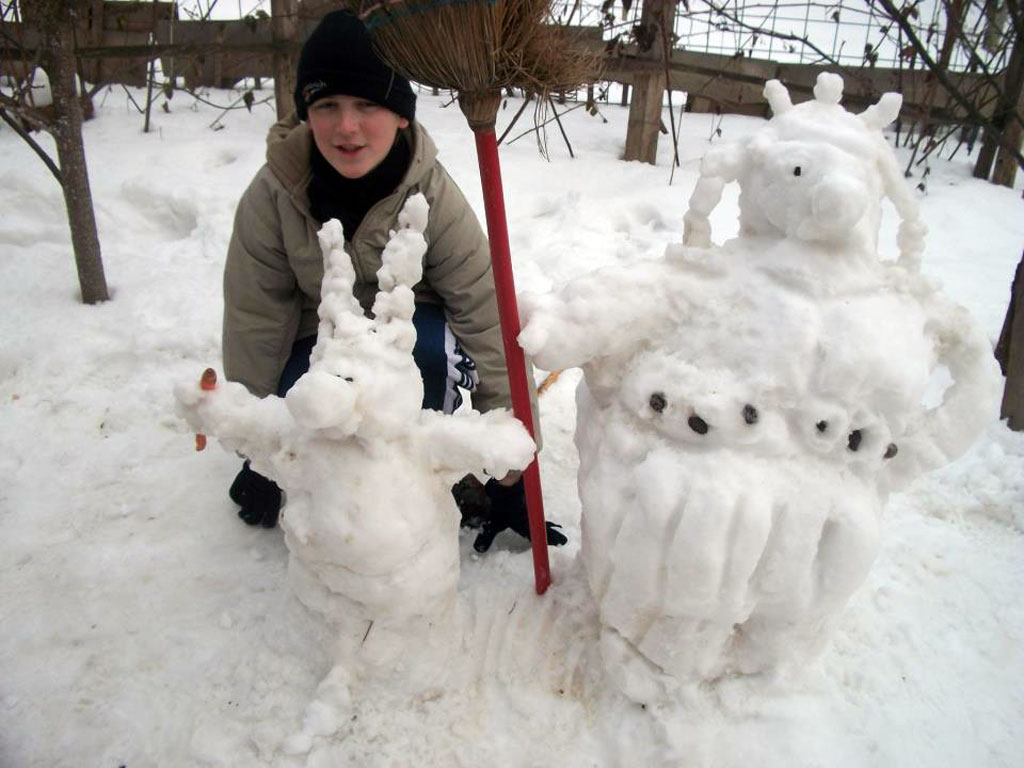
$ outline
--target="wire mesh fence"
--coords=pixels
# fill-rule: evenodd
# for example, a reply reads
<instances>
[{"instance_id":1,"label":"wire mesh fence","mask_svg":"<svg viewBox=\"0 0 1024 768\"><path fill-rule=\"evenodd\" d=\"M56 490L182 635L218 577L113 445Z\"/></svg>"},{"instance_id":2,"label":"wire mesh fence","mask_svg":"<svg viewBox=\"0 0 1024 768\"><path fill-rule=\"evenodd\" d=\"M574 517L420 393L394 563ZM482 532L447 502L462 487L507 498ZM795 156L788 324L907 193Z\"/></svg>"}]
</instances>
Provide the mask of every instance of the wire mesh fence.
<instances>
[{"instance_id":1,"label":"wire mesh fence","mask_svg":"<svg viewBox=\"0 0 1024 768\"><path fill-rule=\"evenodd\" d=\"M750 2L742 0L690 0L678 4L674 29L675 46L688 51L773 60L782 63L810 64L833 63L845 66L912 68L921 66L901 28L875 0L840 0L836 2ZM953 71L970 71L978 66L979 51L999 51L999 41L1006 32L1005 4L995 0L970 0L963 4L963 39L968 43L954 46L948 67ZM554 18L561 23L601 27L606 41L620 35L627 39L641 22L642 0L597 2L556 0L553 5ZM921 0L903 5L900 9L917 37L937 57L949 34L947 4L941 0ZM1005 53L1000 53L996 66L1004 64Z\"/></svg>"}]
</instances>

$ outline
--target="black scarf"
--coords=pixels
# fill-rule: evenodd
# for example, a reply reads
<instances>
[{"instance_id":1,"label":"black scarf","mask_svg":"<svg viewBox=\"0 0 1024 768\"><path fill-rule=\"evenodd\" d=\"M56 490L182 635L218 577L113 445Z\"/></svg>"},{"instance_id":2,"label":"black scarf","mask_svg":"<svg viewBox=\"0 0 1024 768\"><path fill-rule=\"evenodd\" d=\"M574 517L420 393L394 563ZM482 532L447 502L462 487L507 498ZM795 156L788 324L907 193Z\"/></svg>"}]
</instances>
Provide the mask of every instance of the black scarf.
<instances>
[{"instance_id":1,"label":"black scarf","mask_svg":"<svg viewBox=\"0 0 1024 768\"><path fill-rule=\"evenodd\" d=\"M336 171L322 155L314 144L312 151L312 177L307 189L312 216L321 224L336 217L341 222L346 240L351 240L366 214L374 204L391 194L402 180L410 165L411 153L408 141L400 131L390 152L379 165L360 178L348 179Z\"/></svg>"}]
</instances>

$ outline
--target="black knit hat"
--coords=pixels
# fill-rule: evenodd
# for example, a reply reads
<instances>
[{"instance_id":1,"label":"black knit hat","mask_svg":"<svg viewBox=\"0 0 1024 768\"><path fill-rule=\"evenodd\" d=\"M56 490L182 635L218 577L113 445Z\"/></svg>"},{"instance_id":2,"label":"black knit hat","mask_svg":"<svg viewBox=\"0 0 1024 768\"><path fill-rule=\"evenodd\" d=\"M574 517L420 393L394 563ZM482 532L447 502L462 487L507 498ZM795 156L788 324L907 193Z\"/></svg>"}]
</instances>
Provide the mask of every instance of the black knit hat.
<instances>
[{"instance_id":1,"label":"black knit hat","mask_svg":"<svg viewBox=\"0 0 1024 768\"><path fill-rule=\"evenodd\" d=\"M416 97L408 81L379 59L372 47L370 37L362 22L349 11L335 11L325 15L306 41L301 51L297 69L297 79L294 97L299 118L305 121L309 105L321 98L334 95L345 95L363 98L386 107L397 114L410 120L414 120Z\"/></svg>"}]
</instances>

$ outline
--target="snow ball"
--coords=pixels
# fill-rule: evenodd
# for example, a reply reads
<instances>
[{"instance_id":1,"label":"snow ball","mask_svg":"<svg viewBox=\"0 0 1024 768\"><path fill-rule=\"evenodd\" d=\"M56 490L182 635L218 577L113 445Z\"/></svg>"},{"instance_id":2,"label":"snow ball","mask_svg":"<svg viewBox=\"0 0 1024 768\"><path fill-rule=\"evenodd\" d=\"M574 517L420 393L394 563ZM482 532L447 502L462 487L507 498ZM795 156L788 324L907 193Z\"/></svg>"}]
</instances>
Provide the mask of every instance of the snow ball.
<instances>
[{"instance_id":1,"label":"snow ball","mask_svg":"<svg viewBox=\"0 0 1024 768\"><path fill-rule=\"evenodd\" d=\"M337 249L342 248L345 240L342 226L339 220L335 218L324 223L318 233L318 237L322 250L326 253Z\"/></svg>"},{"instance_id":2,"label":"snow ball","mask_svg":"<svg viewBox=\"0 0 1024 768\"><path fill-rule=\"evenodd\" d=\"M343 434L352 434L360 423L361 416L355 408L356 393L352 384L344 379L322 371L312 371L303 376L299 380L286 395L285 402L296 422L305 428L316 430L331 428L339 428Z\"/></svg>"},{"instance_id":3,"label":"snow ball","mask_svg":"<svg viewBox=\"0 0 1024 768\"><path fill-rule=\"evenodd\" d=\"M868 192L864 184L858 179L848 175L834 174L824 180L814 188L811 199L811 210L813 226L807 230L809 234L823 236L840 236L846 232L862 218L868 207Z\"/></svg>"},{"instance_id":4,"label":"snow ball","mask_svg":"<svg viewBox=\"0 0 1024 768\"><path fill-rule=\"evenodd\" d=\"M838 74L826 72L819 74L814 89L815 98L819 101L831 104L839 104L842 97L843 89L843 80Z\"/></svg>"},{"instance_id":5,"label":"snow ball","mask_svg":"<svg viewBox=\"0 0 1024 768\"><path fill-rule=\"evenodd\" d=\"M415 308L415 297L411 288L407 285L398 285L391 292L378 292L373 305L373 315L378 318L394 318L407 321L411 321Z\"/></svg>"},{"instance_id":6,"label":"snow ball","mask_svg":"<svg viewBox=\"0 0 1024 768\"><path fill-rule=\"evenodd\" d=\"M417 193L408 199L399 215L398 220L399 226L403 228L409 228L421 232L425 231L428 221L429 206L425 197L422 193Z\"/></svg>"}]
</instances>

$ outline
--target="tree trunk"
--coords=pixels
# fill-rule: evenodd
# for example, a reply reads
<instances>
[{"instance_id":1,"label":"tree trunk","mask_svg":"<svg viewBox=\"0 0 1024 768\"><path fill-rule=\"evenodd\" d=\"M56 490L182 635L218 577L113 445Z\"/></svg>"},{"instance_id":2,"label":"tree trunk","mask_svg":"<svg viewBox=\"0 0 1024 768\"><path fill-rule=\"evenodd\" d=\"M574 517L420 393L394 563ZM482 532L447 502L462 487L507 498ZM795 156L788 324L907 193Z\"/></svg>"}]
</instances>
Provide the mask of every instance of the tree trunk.
<instances>
[{"instance_id":1,"label":"tree trunk","mask_svg":"<svg viewBox=\"0 0 1024 768\"><path fill-rule=\"evenodd\" d=\"M76 64L74 48L73 17L63 2L49 2L42 27L46 48L43 66L49 76L56 118L52 130L55 140L78 275L83 302L92 304L109 300L109 295L104 273L87 170L82 130L82 109L76 86Z\"/></svg>"},{"instance_id":2,"label":"tree trunk","mask_svg":"<svg viewBox=\"0 0 1024 768\"><path fill-rule=\"evenodd\" d=\"M298 14L296 0L271 0L271 31L275 48L273 64L274 74L275 101L278 119L282 119L294 111L294 92L296 81L297 58L294 52L294 46L298 33Z\"/></svg>"},{"instance_id":3,"label":"tree trunk","mask_svg":"<svg viewBox=\"0 0 1024 768\"><path fill-rule=\"evenodd\" d=\"M1016 431L1024 431L1024 309L1024 255L1018 265L1011 289L1011 297L999 341L996 348L996 356L1006 378L1004 393L1001 408L1001 418L1006 418L1010 428Z\"/></svg>"},{"instance_id":4,"label":"tree trunk","mask_svg":"<svg viewBox=\"0 0 1024 768\"><path fill-rule=\"evenodd\" d=\"M996 105L991 122L985 129L982 144L973 174L977 178L988 179L996 165L994 183L1012 186L1017 166L1016 158L1000 146L999 136L1019 147L1021 139L1021 121L1024 117L1024 67L1024 41L1019 36L1015 41L1003 78L1003 91Z\"/></svg>"},{"instance_id":5,"label":"tree trunk","mask_svg":"<svg viewBox=\"0 0 1024 768\"><path fill-rule=\"evenodd\" d=\"M1012 188L1014 185L1019 164L1016 158L1001 147L996 158L995 165L992 176L992 183ZM1024 145L1024 132L1019 122L1012 122L1004 131L1004 139L1020 149ZM1024 99L1018 105L1019 114L1024 116Z\"/></svg>"},{"instance_id":6,"label":"tree trunk","mask_svg":"<svg viewBox=\"0 0 1024 768\"><path fill-rule=\"evenodd\" d=\"M1004 139L1013 146L1020 148L1024 131L1021 126L1024 119L1024 40L1017 38L1007 67L1004 81L1005 95L1005 103L1001 104L997 119L1001 120ZM996 158L992 182L1012 188L1015 180L1018 163L1015 157L1002 146Z\"/></svg>"}]
</instances>

